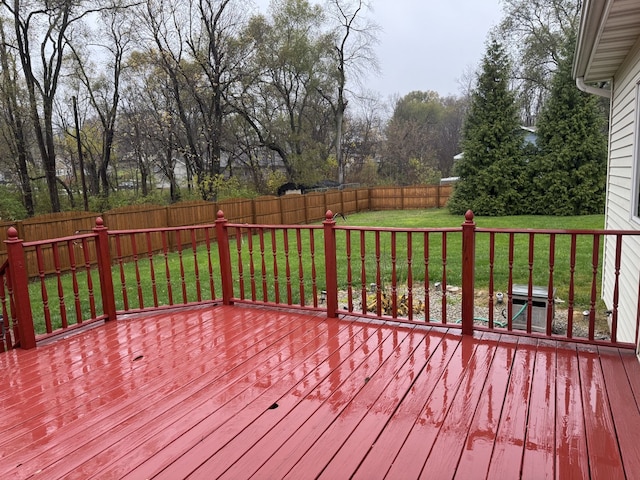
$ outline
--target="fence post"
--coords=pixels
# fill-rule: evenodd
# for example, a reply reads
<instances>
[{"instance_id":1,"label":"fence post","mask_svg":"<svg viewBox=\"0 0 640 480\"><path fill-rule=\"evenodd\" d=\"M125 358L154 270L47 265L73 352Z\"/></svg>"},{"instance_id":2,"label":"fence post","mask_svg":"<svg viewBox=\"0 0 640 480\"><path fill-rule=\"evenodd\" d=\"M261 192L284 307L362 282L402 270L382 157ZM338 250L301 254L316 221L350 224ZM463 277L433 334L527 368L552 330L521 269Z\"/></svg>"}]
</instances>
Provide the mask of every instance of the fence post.
<instances>
[{"instance_id":1,"label":"fence post","mask_svg":"<svg viewBox=\"0 0 640 480\"><path fill-rule=\"evenodd\" d=\"M9 227L5 243L7 247L7 251L9 266L9 274L11 277L11 284L13 288L14 301L12 305L15 307L15 318L17 322L18 337L20 347L24 349L36 348L35 333L29 293L29 282L23 246L23 240L18 238L18 230L14 227Z\"/></svg>"},{"instance_id":2,"label":"fence post","mask_svg":"<svg viewBox=\"0 0 640 480\"><path fill-rule=\"evenodd\" d=\"M104 223L103 218L99 217L96 220L93 232L97 234L95 241L97 257L97 261L99 277L101 289L101 295L103 307L103 312L106 316L106 320L116 320L116 312L114 288L113 283L111 265L110 247L109 243L108 230Z\"/></svg>"},{"instance_id":3,"label":"fence post","mask_svg":"<svg viewBox=\"0 0 640 480\"><path fill-rule=\"evenodd\" d=\"M472 211L468 210L465 215L465 221L462 225L462 323L462 331L463 335L472 335L474 328L474 311L475 289L475 231L476 225L474 221L474 215Z\"/></svg>"},{"instance_id":4,"label":"fence post","mask_svg":"<svg viewBox=\"0 0 640 480\"><path fill-rule=\"evenodd\" d=\"M324 231L325 274L326 276L326 298L327 314L328 318L337 318L338 302L336 246L335 229L335 223L332 210L327 210L323 223Z\"/></svg>"},{"instance_id":5,"label":"fence post","mask_svg":"<svg viewBox=\"0 0 640 480\"><path fill-rule=\"evenodd\" d=\"M223 305L232 305L233 288L233 284L230 254L229 242L227 225L227 221L222 210L217 211L216 228L216 233L220 263L223 300Z\"/></svg>"}]
</instances>

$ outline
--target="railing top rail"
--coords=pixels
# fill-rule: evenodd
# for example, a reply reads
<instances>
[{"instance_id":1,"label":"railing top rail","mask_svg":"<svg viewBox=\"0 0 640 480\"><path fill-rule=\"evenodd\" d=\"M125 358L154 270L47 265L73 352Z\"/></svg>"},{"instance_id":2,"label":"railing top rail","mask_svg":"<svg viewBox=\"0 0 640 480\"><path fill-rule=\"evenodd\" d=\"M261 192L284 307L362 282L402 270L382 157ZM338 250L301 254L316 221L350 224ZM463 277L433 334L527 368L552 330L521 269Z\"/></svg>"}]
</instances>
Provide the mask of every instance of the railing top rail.
<instances>
[{"instance_id":1,"label":"railing top rail","mask_svg":"<svg viewBox=\"0 0 640 480\"><path fill-rule=\"evenodd\" d=\"M24 247L32 247L44 245L49 245L55 243L60 243L77 240L81 240L87 238L94 238L98 235L95 233L85 233L83 234L73 235L62 237L50 239L40 240L25 242L23 244Z\"/></svg>"},{"instance_id":2,"label":"railing top rail","mask_svg":"<svg viewBox=\"0 0 640 480\"><path fill-rule=\"evenodd\" d=\"M410 228L386 227L353 226L336 225L336 229L342 230L361 231L398 232L396 233L415 232L454 233L458 233L462 231L462 227L448 227Z\"/></svg>"},{"instance_id":3,"label":"railing top rail","mask_svg":"<svg viewBox=\"0 0 640 480\"><path fill-rule=\"evenodd\" d=\"M554 229L521 229L499 228L481 228L479 227L474 230L478 233L497 233L532 234L530 233L539 234L572 235L597 235L601 236L630 235L640 236L640 230L607 230L603 229L595 230L591 230L587 229L583 230L576 229L572 230Z\"/></svg>"},{"instance_id":4,"label":"railing top rail","mask_svg":"<svg viewBox=\"0 0 640 480\"><path fill-rule=\"evenodd\" d=\"M108 232L110 236L135 234L146 233L166 232L171 231L199 230L211 229L215 229L215 224L199 224L197 225L180 226L172 227L159 227L136 229L131 229L109 230Z\"/></svg>"},{"instance_id":5,"label":"railing top rail","mask_svg":"<svg viewBox=\"0 0 640 480\"><path fill-rule=\"evenodd\" d=\"M303 225L299 224L295 225L279 224L260 224L238 223L227 223L227 227L232 228L248 228L277 229L295 229L308 230L321 229L324 227L321 225Z\"/></svg>"}]
</instances>

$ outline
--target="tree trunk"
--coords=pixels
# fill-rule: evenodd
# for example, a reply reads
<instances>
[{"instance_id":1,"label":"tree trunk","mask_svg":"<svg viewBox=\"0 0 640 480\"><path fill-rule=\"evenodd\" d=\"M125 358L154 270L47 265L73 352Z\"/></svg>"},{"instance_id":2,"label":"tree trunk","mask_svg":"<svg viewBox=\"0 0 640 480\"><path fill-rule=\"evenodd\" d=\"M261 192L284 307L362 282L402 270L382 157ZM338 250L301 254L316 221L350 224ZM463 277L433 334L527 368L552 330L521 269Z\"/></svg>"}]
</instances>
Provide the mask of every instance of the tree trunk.
<instances>
[{"instance_id":1,"label":"tree trunk","mask_svg":"<svg viewBox=\"0 0 640 480\"><path fill-rule=\"evenodd\" d=\"M339 102L338 111L336 115L336 135L335 144L336 154L336 158L338 169L338 184L343 185L345 181L345 169L342 146L343 118L344 120L344 106L342 101Z\"/></svg>"},{"instance_id":2,"label":"tree trunk","mask_svg":"<svg viewBox=\"0 0 640 480\"><path fill-rule=\"evenodd\" d=\"M43 161L44 171L48 189L52 212L60 212L61 209L60 204L58 189L55 148L52 118L53 112L53 100L48 98L43 98L44 102L45 140Z\"/></svg>"}]
</instances>

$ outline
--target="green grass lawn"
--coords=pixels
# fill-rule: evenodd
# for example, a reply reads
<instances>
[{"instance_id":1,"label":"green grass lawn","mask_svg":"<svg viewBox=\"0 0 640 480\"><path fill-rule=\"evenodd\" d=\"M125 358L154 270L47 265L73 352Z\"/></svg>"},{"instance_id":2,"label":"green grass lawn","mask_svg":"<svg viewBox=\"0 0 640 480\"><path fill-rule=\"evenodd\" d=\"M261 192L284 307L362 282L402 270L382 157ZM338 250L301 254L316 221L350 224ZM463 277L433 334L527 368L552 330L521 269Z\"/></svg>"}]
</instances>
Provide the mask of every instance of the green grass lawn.
<instances>
[{"instance_id":1,"label":"green grass lawn","mask_svg":"<svg viewBox=\"0 0 640 480\"><path fill-rule=\"evenodd\" d=\"M338 224L403 228L430 228L459 227L465 218L450 215L447 210L427 210L429 211L371 212L349 216L346 221L338 220ZM574 217L522 216L500 217L475 217L477 228L533 229L562 230L598 230L603 228L604 218L599 215ZM514 253L512 269L512 282L518 284L528 284L531 266L534 285L547 286L549 281L550 235L536 235L534 245L534 264L529 266L529 234L515 234L514 239ZM574 272L575 302L586 307L590 301L593 273L592 258L593 238L589 236L579 236L576 243L576 258ZM571 270L570 253L571 239L570 235L557 235L555 239L553 283L559 297L568 300ZM509 234L495 234L494 281L494 290L506 292L509 278ZM461 285L461 233L447 233L446 238L446 262L447 284ZM488 289L490 276L489 233L477 233L476 252L476 289ZM433 233L429 235L429 282L441 281L443 268L442 245L442 234ZM412 234L413 272L414 281L424 281L424 246L423 235ZM407 277L407 263L406 234L397 234L397 275L401 284ZM388 282L392 271L390 235L385 234L381 240L383 279ZM596 285L600 289L600 268L603 241L601 238ZM343 262L339 262L339 278L346 278ZM367 251L373 248L373 239L367 241ZM345 251L340 238L338 251ZM353 257L359 256L359 244L356 253Z\"/></svg>"},{"instance_id":2,"label":"green grass lawn","mask_svg":"<svg viewBox=\"0 0 640 480\"><path fill-rule=\"evenodd\" d=\"M299 242L295 230L287 231L288 249L284 249L285 235L282 230L267 231L262 235L240 236L240 251L235 237L230 242L234 281L234 297L252 298L252 285L258 300L276 301L276 291L281 303L300 304L300 292L304 289L305 305L313 304L312 292L325 289L324 270L324 247L322 230L301 230ZM196 277L200 282L203 299L210 299L208 270L210 261L217 298L221 296L217 245L213 244L209 253L204 245L197 248L196 262L192 250L186 247L181 257L174 251L167 256L155 254L152 263L142 254L137 266L132 262L123 263L122 271L117 263L112 268L117 309L124 309L124 299L121 277L125 278L125 288L130 308L138 308L140 292L145 307L154 304L153 285L160 305L169 304L168 291L172 291L174 303L182 303L183 287L188 301L196 301ZM337 230L338 288L347 289L350 268L352 288L356 290L376 281L376 271L379 267L382 287L390 285L395 263L396 281L401 286L406 283L408 275L408 235L402 231L395 234L396 250L392 250L392 234L370 232L364 234L365 250L361 252L359 232ZM403 211L368 212L337 219L337 225L407 228L432 228L459 227L465 218L449 215L447 210L413 210ZM603 216L563 217L529 217L476 218L477 227L487 228L602 229ZM443 281L442 232L428 233L428 263L425 268L424 233L411 233L412 278L415 283L424 282L427 271L430 283ZM592 238L578 238L575 270L576 308L588 307L593 278L591 260ZM570 237L557 236L555 250L554 284L558 297L567 301L570 276ZM461 234L446 233L446 284L461 285ZM494 290L506 292L508 279L508 234L497 234L495 243ZM534 285L547 286L549 279L549 235L535 237L533 273ZM527 284L529 277L529 236L517 234L514 243L513 282ZM489 278L488 234L478 232L476 250L476 289L488 290ZM57 278L47 278L48 304L55 329L60 323L60 302ZM44 332L44 313L40 282L33 282L30 291L37 332ZM71 275L64 275L61 280L65 310L70 319L75 319L75 305ZM85 319L89 316L89 297L85 272L80 271L77 276L79 288L78 300ZM102 312L97 271L92 276L98 314ZM244 291L240 291L239 264L242 268ZM600 257L595 287L600 290ZM347 234L351 239L350 255L347 248ZM361 276L364 256L365 278ZM317 283L313 284L313 270L316 274ZM170 283L166 279L167 268L170 273ZM273 254L273 239L276 245L276 255ZM375 255L378 242L380 255ZM314 245L313 254L310 247L312 240ZM155 278L151 274L152 264Z\"/></svg>"}]
</instances>

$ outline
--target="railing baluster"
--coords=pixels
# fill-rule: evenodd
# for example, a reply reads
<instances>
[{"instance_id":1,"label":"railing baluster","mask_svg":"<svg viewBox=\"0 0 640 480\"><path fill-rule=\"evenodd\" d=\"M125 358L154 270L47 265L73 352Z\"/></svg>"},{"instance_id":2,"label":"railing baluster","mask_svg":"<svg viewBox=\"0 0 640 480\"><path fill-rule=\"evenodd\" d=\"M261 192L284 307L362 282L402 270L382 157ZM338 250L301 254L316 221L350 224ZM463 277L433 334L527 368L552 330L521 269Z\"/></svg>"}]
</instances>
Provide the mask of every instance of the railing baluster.
<instances>
[{"instance_id":1,"label":"railing baluster","mask_svg":"<svg viewBox=\"0 0 640 480\"><path fill-rule=\"evenodd\" d=\"M410 231L406 233L407 243L407 300L408 318L411 322L414 318L413 299L413 277L412 264L413 260L412 243L412 232Z\"/></svg>"},{"instance_id":2,"label":"railing baluster","mask_svg":"<svg viewBox=\"0 0 640 480\"><path fill-rule=\"evenodd\" d=\"M513 330L513 280L514 256L514 251L515 237L514 233L509 233L508 261L508 288L509 296L507 310L507 328L509 332Z\"/></svg>"},{"instance_id":3,"label":"railing baluster","mask_svg":"<svg viewBox=\"0 0 640 480\"><path fill-rule=\"evenodd\" d=\"M236 229L236 240L237 260L239 281L240 297L241 301L245 299L245 289L244 274L243 257L242 253L243 249L243 233L241 228Z\"/></svg>"},{"instance_id":4,"label":"railing baluster","mask_svg":"<svg viewBox=\"0 0 640 480\"><path fill-rule=\"evenodd\" d=\"M139 308L142 309L144 308L144 303L143 292L141 282L141 278L139 266L139 259L137 247L136 236L135 234L130 235L130 239L133 257L134 268L135 272L136 286L138 296L139 304Z\"/></svg>"},{"instance_id":5,"label":"railing baluster","mask_svg":"<svg viewBox=\"0 0 640 480\"><path fill-rule=\"evenodd\" d=\"M147 247L147 255L149 263L150 274L151 284L152 290L153 304L156 308L159 305L155 273L153 258L153 251L151 237L151 233L147 231L145 235Z\"/></svg>"},{"instance_id":6,"label":"railing baluster","mask_svg":"<svg viewBox=\"0 0 640 480\"><path fill-rule=\"evenodd\" d=\"M597 297L597 276L599 264L600 235L595 234L593 238L592 263L592 280L590 304L589 325L589 340L594 340L595 334L596 307Z\"/></svg>"},{"instance_id":7,"label":"railing baluster","mask_svg":"<svg viewBox=\"0 0 640 480\"><path fill-rule=\"evenodd\" d=\"M360 232L360 248L361 270L361 292L362 314L366 314L368 310L367 308L368 298L367 278L366 271L366 233L363 229Z\"/></svg>"},{"instance_id":8,"label":"railing baluster","mask_svg":"<svg viewBox=\"0 0 640 480\"><path fill-rule=\"evenodd\" d=\"M352 278L351 247L351 231L347 230L345 233L346 250L347 264L347 287L348 307L348 311L351 312L353 311L353 299Z\"/></svg>"},{"instance_id":9,"label":"railing baluster","mask_svg":"<svg viewBox=\"0 0 640 480\"><path fill-rule=\"evenodd\" d=\"M305 307L305 294L304 277L304 273L302 255L301 231L298 227L296 230L296 242L298 255L299 285L300 305Z\"/></svg>"},{"instance_id":10,"label":"railing baluster","mask_svg":"<svg viewBox=\"0 0 640 480\"><path fill-rule=\"evenodd\" d=\"M68 323L65 300L64 295L64 290L61 277L61 271L59 255L59 250L58 243L54 242L52 245L52 251L54 263L57 285L59 304L59 308L62 328L68 328Z\"/></svg>"},{"instance_id":11,"label":"railing baluster","mask_svg":"<svg viewBox=\"0 0 640 480\"><path fill-rule=\"evenodd\" d=\"M611 321L611 340L613 343L617 342L618 312L619 300L619 289L620 271L623 245L621 235L616 235L616 245L615 262L614 279L613 302L613 307Z\"/></svg>"},{"instance_id":12,"label":"railing baluster","mask_svg":"<svg viewBox=\"0 0 640 480\"><path fill-rule=\"evenodd\" d=\"M213 272L213 266L211 254L211 241L210 228L205 228L205 244L207 253L208 269L209 291L211 301L212 300L216 299L215 290L215 286ZM237 232L237 236L241 236L241 232Z\"/></svg>"},{"instance_id":13,"label":"railing baluster","mask_svg":"<svg viewBox=\"0 0 640 480\"><path fill-rule=\"evenodd\" d=\"M375 232L375 244L376 266L376 313L379 318L382 314L382 299L381 276L381 268L380 264L381 250L380 233L377 229Z\"/></svg>"},{"instance_id":14,"label":"railing baluster","mask_svg":"<svg viewBox=\"0 0 640 480\"><path fill-rule=\"evenodd\" d=\"M277 248L277 244L276 231L274 227L271 231L271 239L273 262L274 288L275 292L275 301L278 305L280 302L280 296L279 273L278 267Z\"/></svg>"},{"instance_id":15,"label":"railing baluster","mask_svg":"<svg viewBox=\"0 0 640 480\"><path fill-rule=\"evenodd\" d=\"M287 303L288 305L292 305L292 291L291 272L289 252L290 246L289 244L288 229L283 229L283 239L285 255L285 265L286 281Z\"/></svg>"},{"instance_id":16,"label":"railing baluster","mask_svg":"<svg viewBox=\"0 0 640 480\"><path fill-rule=\"evenodd\" d=\"M546 326L546 332L547 336L552 336L552 328L554 317L554 277L555 255L555 244L556 236L552 233L549 238L549 276L547 292Z\"/></svg>"},{"instance_id":17,"label":"railing baluster","mask_svg":"<svg viewBox=\"0 0 640 480\"><path fill-rule=\"evenodd\" d=\"M577 236L575 233L571 235L570 267L570 274L568 306L567 323L567 336L570 340L573 336L573 321L574 313L575 291L575 274L576 264L577 242Z\"/></svg>"},{"instance_id":18,"label":"railing baluster","mask_svg":"<svg viewBox=\"0 0 640 480\"><path fill-rule=\"evenodd\" d=\"M8 313L6 302L7 298L5 291L5 282L8 282L10 273L9 271L8 262L5 263L6 268L1 276L0 274L0 300L3 323L1 333L2 337L0 340L0 353L4 352L13 348L13 344L11 336L12 328L11 319Z\"/></svg>"},{"instance_id":19,"label":"railing baluster","mask_svg":"<svg viewBox=\"0 0 640 480\"><path fill-rule=\"evenodd\" d=\"M167 239L167 235L166 231L162 231L162 244L165 267L165 271L167 288L168 301L169 305L173 305L172 285L171 280L171 273L169 261L169 252Z\"/></svg>"},{"instance_id":20,"label":"railing baluster","mask_svg":"<svg viewBox=\"0 0 640 480\"><path fill-rule=\"evenodd\" d=\"M425 292L424 297L424 310L425 322L431 322L430 311L430 287L429 264L430 251L429 238L429 233L427 230L423 235L423 249L424 271L424 288Z\"/></svg>"},{"instance_id":21,"label":"railing baluster","mask_svg":"<svg viewBox=\"0 0 640 480\"><path fill-rule=\"evenodd\" d=\"M201 288L199 267L197 255L197 247L196 234L195 229L191 228L190 230L191 238L191 246L193 255L194 267L194 271L196 290L196 297L198 302L202 302L202 293Z\"/></svg>"},{"instance_id":22,"label":"railing baluster","mask_svg":"<svg viewBox=\"0 0 640 480\"><path fill-rule=\"evenodd\" d=\"M9 275L7 279L7 293L9 297L9 300L11 312L11 321L13 329L14 341L15 344L22 343L20 340L20 327L17 321L17 307L14 294L12 276L10 271L8 271ZM34 332L34 347L35 345L35 330Z\"/></svg>"},{"instance_id":23,"label":"railing baluster","mask_svg":"<svg viewBox=\"0 0 640 480\"><path fill-rule=\"evenodd\" d=\"M253 249L253 234L250 228L247 235L248 240L248 246L250 265L250 276L251 296L251 300L255 302L257 298L256 293L255 268Z\"/></svg>"},{"instance_id":24,"label":"railing baluster","mask_svg":"<svg viewBox=\"0 0 640 480\"><path fill-rule=\"evenodd\" d=\"M179 269L181 285L182 295L182 303L185 304L188 302L188 298L186 286L186 282L184 264L182 243L181 232L180 230L176 230L176 240L177 250L179 261Z\"/></svg>"},{"instance_id":25,"label":"railing baluster","mask_svg":"<svg viewBox=\"0 0 640 480\"><path fill-rule=\"evenodd\" d=\"M312 286L313 304L314 308L318 308L317 276L315 258L315 230L311 229L309 231L310 254L311 258L311 266Z\"/></svg>"},{"instance_id":26,"label":"railing baluster","mask_svg":"<svg viewBox=\"0 0 640 480\"><path fill-rule=\"evenodd\" d=\"M258 232L259 236L259 242L261 261L262 290L263 296L263 301L266 302L268 301L268 295L267 276L265 256L264 230L265 229L260 228Z\"/></svg>"},{"instance_id":27,"label":"railing baluster","mask_svg":"<svg viewBox=\"0 0 640 480\"><path fill-rule=\"evenodd\" d=\"M89 302L91 318L96 318L96 311L95 298L92 275L91 270L91 264L89 248L87 238L82 238L82 245L87 284Z\"/></svg>"},{"instance_id":28,"label":"railing baluster","mask_svg":"<svg viewBox=\"0 0 640 480\"><path fill-rule=\"evenodd\" d=\"M528 278L527 317L526 329L527 333L532 333L533 294L533 284L534 282L533 277L534 257L535 233L529 233L528 268L529 274Z\"/></svg>"},{"instance_id":29,"label":"railing baluster","mask_svg":"<svg viewBox=\"0 0 640 480\"><path fill-rule=\"evenodd\" d=\"M115 235L116 248L117 260L119 268L121 289L123 300L124 311L129 311L128 295L126 285L126 277L124 269L124 263L122 254L121 241L121 237L120 233Z\"/></svg>"},{"instance_id":30,"label":"railing baluster","mask_svg":"<svg viewBox=\"0 0 640 480\"><path fill-rule=\"evenodd\" d=\"M489 237L489 308L488 327L492 330L494 327L494 301L495 281L494 277L495 257L495 232L490 232Z\"/></svg>"},{"instance_id":31,"label":"railing baluster","mask_svg":"<svg viewBox=\"0 0 640 480\"><path fill-rule=\"evenodd\" d=\"M443 324L447 324L447 232L442 232L442 243L441 247L442 251L442 272L441 295L442 295L441 302L441 310L442 314L441 321Z\"/></svg>"},{"instance_id":32,"label":"railing baluster","mask_svg":"<svg viewBox=\"0 0 640 480\"><path fill-rule=\"evenodd\" d=\"M392 230L391 235L391 260L392 264L391 287L391 314L393 318L398 318L398 309L397 286L397 273L396 236L396 232Z\"/></svg>"},{"instance_id":33,"label":"railing baluster","mask_svg":"<svg viewBox=\"0 0 640 480\"><path fill-rule=\"evenodd\" d=\"M72 281L72 287L74 299L74 303L76 318L76 323L80 325L83 321L82 310L79 293L79 287L77 277L77 268L75 254L75 240L67 240L67 248L69 259Z\"/></svg>"},{"instance_id":34,"label":"railing baluster","mask_svg":"<svg viewBox=\"0 0 640 480\"><path fill-rule=\"evenodd\" d=\"M46 280L43 254L41 245L37 245L35 248L40 284L41 296L43 307L43 311L45 323L45 329L47 333L51 333L53 331L51 317L48 294L48 290L46 284Z\"/></svg>"}]
</instances>

